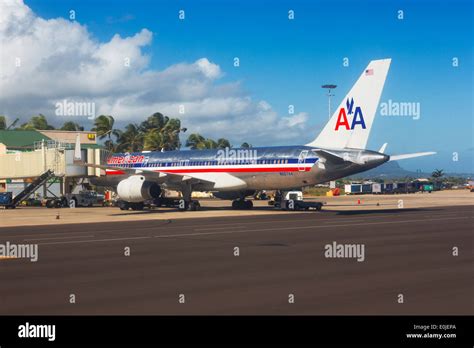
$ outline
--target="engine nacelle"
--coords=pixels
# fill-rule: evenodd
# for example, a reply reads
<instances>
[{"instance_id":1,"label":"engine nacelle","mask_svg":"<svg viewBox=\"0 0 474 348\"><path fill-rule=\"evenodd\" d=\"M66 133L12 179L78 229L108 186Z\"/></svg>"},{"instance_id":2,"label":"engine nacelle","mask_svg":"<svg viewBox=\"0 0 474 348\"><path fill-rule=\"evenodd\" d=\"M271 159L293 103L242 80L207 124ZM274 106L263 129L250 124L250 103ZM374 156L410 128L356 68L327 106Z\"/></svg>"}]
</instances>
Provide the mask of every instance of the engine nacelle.
<instances>
[{"instance_id":1,"label":"engine nacelle","mask_svg":"<svg viewBox=\"0 0 474 348\"><path fill-rule=\"evenodd\" d=\"M161 195L161 190L160 186L156 183L149 181L147 181L145 177L141 175L133 175L119 182L117 188L117 193L120 198L121 199L128 202L142 202L149 199L157 198Z\"/></svg>"}]
</instances>

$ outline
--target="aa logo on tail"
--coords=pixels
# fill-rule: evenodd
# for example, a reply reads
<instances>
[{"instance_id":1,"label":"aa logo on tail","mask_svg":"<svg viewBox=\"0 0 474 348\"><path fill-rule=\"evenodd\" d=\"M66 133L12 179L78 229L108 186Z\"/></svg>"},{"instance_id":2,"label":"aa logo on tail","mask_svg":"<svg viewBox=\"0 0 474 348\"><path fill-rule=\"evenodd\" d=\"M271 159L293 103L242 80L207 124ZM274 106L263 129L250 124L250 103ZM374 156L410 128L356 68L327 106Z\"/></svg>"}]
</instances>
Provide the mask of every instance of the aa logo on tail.
<instances>
[{"instance_id":1,"label":"aa logo on tail","mask_svg":"<svg viewBox=\"0 0 474 348\"><path fill-rule=\"evenodd\" d=\"M361 125L362 129L366 129L366 127L362 111L360 106L356 106L354 111L354 102L353 98L349 99L349 97L346 101L346 108L340 108L335 128L335 131L338 131L340 127L347 130L353 130L356 125ZM349 124L347 115L352 116L352 122L350 126Z\"/></svg>"}]
</instances>

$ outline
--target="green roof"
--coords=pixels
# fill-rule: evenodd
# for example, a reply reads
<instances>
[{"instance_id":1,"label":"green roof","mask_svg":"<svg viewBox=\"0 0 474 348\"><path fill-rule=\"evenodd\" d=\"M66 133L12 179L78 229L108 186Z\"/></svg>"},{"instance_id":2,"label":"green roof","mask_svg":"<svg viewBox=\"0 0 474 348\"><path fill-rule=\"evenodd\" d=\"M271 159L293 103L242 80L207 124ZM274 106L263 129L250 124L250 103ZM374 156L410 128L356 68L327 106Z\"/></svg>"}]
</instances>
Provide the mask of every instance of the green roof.
<instances>
[{"instance_id":1,"label":"green roof","mask_svg":"<svg viewBox=\"0 0 474 348\"><path fill-rule=\"evenodd\" d=\"M24 148L32 148L35 142L43 140L51 140L50 138L35 130L0 130L0 142L7 146L7 148L21 149Z\"/></svg>"}]
</instances>

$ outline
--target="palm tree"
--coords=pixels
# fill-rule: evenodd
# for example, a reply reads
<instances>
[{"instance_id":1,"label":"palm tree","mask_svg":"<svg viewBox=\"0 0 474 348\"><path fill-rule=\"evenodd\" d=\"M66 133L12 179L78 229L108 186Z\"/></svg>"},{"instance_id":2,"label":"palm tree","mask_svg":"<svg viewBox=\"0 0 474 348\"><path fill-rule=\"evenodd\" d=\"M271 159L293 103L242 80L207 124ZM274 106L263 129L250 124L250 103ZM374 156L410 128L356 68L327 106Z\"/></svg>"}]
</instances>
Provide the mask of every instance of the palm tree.
<instances>
[{"instance_id":1,"label":"palm tree","mask_svg":"<svg viewBox=\"0 0 474 348\"><path fill-rule=\"evenodd\" d=\"M76 123L71 121L68 121L63 124L63 125L60 129L60 130L69 131L84 131L84 127Z\"/></svg>"},{"instance_id":2,"label":"palm tree","mask_svg":"<svg viewBox=\"0 0 474 348\"><path fill-rule=\"evenodd\" d=\"M204 137L197 133L193 133L192 135L191 133L187 139L185 146L188 147L190 147L192 149L196 149L200 148L201 145L200 144L204 143L206 139Z\"/></svg>"},{"instance_id":3,"label":"palm tree","mask_svg":"<svg viewBox=\"0 0 474 348\"><path fill-rule=\"evenodd\" d=\"M107 140L105 143L106 147L110 150L114 150L115 146L112 139L112 135L116 137L117 139L120 138L122 132L119 130L114 128L114 124L115 120L112 116L101 115L94 120L94 127L90 130L97 132L98 139L102 139L107 138Z\"/></svg>"},{"instance_id":4,"label":"palm tree","mask_svg":"<svg viewBox=\"0 0 474 348\"><path fill-rule=\"evenodd\" d=\"M221 138L217 140L217 148L220 149L230 148L231 146L230 142L226 139L225 138Z\"/></svg>"},{"instance_id":5,"label":"palm tree","mask_svg":"<svg viewBox=\"0 0 474 348\"><path fill-rule=\"evenodd\" d=\"M186 128L181 128L181 123L179 119L172 119L159 113L155 113L150 116L140 125L140 129L144 135L145 139L145 149L158 151L163 149L166 150L175 150L180 148L181 144L179 138L180 131L186 132Z\"/></svg>"},{"instance_id":6,"label":"palm tree","mask_svg":"<svg viewBox=\"0 0 474 348\"><path fill-rule=\"evenodd\" d=\"M118 151L124 152L128 151L129 152L138 152L143 150L143 144L144 136L138 124L130 124L125 127L125 131L121 133L120 137L118 139L118 145L117 147Z\"/></svg>"},{"instance_id":7,"label":"palm tree","mask_svg":"<svg viewBox=\"0 0 474 348\"><path fill-rule=\"evenodd\" d=\"M186 142L186 147L190 147L192 149L218 149L216 148L222 149L227 147L231 147L230 142L226 139L220 137L217 142L210 138L204 138L201 134L195 133L189 136Z\"/></svg>"},{"instance_id":8,"label":"palm tree","mask_svg":"<svg viewBox=\"0 0 474 348\"><path fill-rule=\"evenodd\" d=\"M26 130L51 130L56 129L51 125L49 125L45 115L41 114L39 114L39 115L31 117L31 118L28 122L21 125L19 129Z\"/></svg>"},{"instance_id":9,"label":"palm tree","mask_svg":"<svg viewBox=\"0 0 474 348\"><path fill-rule=\"evenodd\" d=\"M145 150L154 151L159 151L163 149L165 141L164 140L163 133L161 132L157 129L153 129L145 134L144 137L144 148Z\"/></svg>"},{"instance_id":10,"label":"palm tree","mask_svg":"<svg viewBox=\"0 0 474 348\"><path fill-rule=\"evenodd\" d=\"M146 120L142 122L140 126L142 131L145 133L153 129L163 129L163 128L169 120L169 117L165 116L160 113L154 113L153 115L149 116Z\"/></svg>"}]
</instances>

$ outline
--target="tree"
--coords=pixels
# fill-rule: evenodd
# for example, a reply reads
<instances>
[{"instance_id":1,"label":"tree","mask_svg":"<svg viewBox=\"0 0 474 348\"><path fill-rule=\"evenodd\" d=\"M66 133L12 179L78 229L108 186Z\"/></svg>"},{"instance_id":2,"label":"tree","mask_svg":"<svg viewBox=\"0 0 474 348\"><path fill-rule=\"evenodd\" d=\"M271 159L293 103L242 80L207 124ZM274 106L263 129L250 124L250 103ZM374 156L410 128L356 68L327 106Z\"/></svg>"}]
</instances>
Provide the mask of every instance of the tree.
<instances>
[{"instance_id":1,"label":"tree","mask_svg":"<svg viewBox=\"0 0 474 348\"><path fill-rule=\"evenodd\" d=\"M247 148L245 149L252 148L252 145L246 142L245 142L241 144L241 148Z\"/></svg>"},{"instance_id":2,"label":"tree","mask_svg":"<svg viewBox=\"0 0 474 348\"><path fill-rule=\"evenodd\" d=\"M144 136L144 149L151 151L153 150L158 151L162 151L160 150L164 148L164 142L165 144L163 133L161 132L157 129L154 129L146 133Z\"/></svg>"},{"instance_id":3,"label":"tree","mask_svg":"<svg viewBox=\"0 0 474 348\"><path fill-rule=\"evenodd\" d=\"M220 149L230 148L231 146L230 142L226 139L225 138L221 138L217 140L217 148Z\"/></svg>"},{"instance_id":4,"label":"tree","mask_svg":"<svg viewBox=\"0 0 474 348\"><path fill-rule=\"evenodd\" d=\"M170 118L160 113L155 113L140 124L140 129L144 136L144 146L145 150L150 150L159 151L163 149L166 150L175 150L180 148L181 144L179 138L180 131L186 132L186 128L181 128L181 123L179 119Z\"/></svg>"},{"instance_id":5,"label":"tree","mask_svg":"<svg viewBox=\"0 0 474 348\"><path fill-rule=\"evenodd\" d=\"M169 120L169 117L163 115L163 114L159 113L155 113L150 116L144 121L142 122L140 126L142 131L145 133L154 129L163 129L166 124Z\"/></svg>"},{"instance_id":6,"label":"tree","mask_svg":"<svg viewBox=\"0 0 474 348\"><path fill-rule=\"evenodd\" d=\"M144 135L140 129L139 125L135 124L129 124L125 127L125 131L121 133L120 137L118 139L118 143L117 150L123 152L138 152L143 150L143 145Z\"/></svg>"},{"instance_id":7,"label":"tree","mask_svg":"<svg viewBox=\"0 0 474 348\"><path fill-rule=\"evenodd\" d=\"M206 140L204 137L197 133L193 133L192 135L191 133L187 139L185 146L188 147L190 147L192 149L197 149L204 148L203 145Z\"/></svg>"},{"instance_id":8,"label":"tree","mask_svg":"<svg viewBox=\"0 0 474 348\"><path fill-rule=\"evenodd\" d=\"M220 137L217 142L210 138L204 138L201 134L195 133L189 136L186 142L186 146L192 149L218 149L216 148L222 149L227 147L231 147L230 142L226 139Z\"/></svg>"},{"instance_id":9,"label":"tree","mask_svg":"<svg viewBox=\"0 0 474 348\"><path fill-rule=\"evenodd\" d=\"M76 123L71 121L68 121L63 124L63 125L60 129L60 130L69 131L84 131L84 127Z\"/></svg>"},{"instance_id":10,"label":"tree","mask_svg":"<svg viewBox=\"0 0 474 348\"><path fill-rule=\"evenodd\" d=\"M114 128L115 121L113 117L109 115L108 116L104 115L100 115L100 116L96 118L94 122L94 127L90 130L97 132L98 139L102 139L107 138L107 140L105 143L106 147L110 150L115 150L115 145L113 140L112 135L119 139L122 133L120 130Z\"/></svg>"},{"instance_id":11,"label":"tree","mask_svg":"<svg viewBox=\"0 0 474 348\"><path fill-rule=\"evenodd\" d=\"M0 130L5 130L7 128L6 123L6 118L5 116L1 116L0 114Z\"/></svg>"},{"instance_id":12,"label":"tree","mask_svg":"<svg viewBox=\"0 0 474 348\"><path fill-rule=\"evenodd\" d=\"M31 117L31 118L28 122L21 125L19 129L28 130L51 130L56 129L51 125L49 125L45 115L39 114L39 115Z\"/></svg>"}]
</instances>

